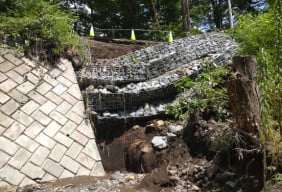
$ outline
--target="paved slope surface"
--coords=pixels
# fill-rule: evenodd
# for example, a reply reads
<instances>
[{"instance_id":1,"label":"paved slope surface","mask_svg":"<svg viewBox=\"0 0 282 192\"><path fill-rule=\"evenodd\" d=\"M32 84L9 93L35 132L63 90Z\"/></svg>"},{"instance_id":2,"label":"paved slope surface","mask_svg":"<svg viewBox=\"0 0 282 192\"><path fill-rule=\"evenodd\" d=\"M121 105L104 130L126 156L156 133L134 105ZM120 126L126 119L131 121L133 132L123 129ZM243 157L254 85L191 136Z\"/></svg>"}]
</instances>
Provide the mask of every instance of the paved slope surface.
<instances>
[{"instance_id":1,"label":"paved slope surface","mask_svg":"<svg viewBox=\"0 0 282 192\"><path fill-rule=\"evenodd\" d=\"M65 60L61 60L57 67L45 66L29 60L21 55L15 53L10 50L0 49L0 158L0 186L7 183L13 185L20 186L33 183L36 181L47 181L55 179L81 175L94 175L92 176L104 175L104 171L94 137L94 134L88 120L84 118L84 105L79 87L71 63Z\"/></svg>"}]
</instances>

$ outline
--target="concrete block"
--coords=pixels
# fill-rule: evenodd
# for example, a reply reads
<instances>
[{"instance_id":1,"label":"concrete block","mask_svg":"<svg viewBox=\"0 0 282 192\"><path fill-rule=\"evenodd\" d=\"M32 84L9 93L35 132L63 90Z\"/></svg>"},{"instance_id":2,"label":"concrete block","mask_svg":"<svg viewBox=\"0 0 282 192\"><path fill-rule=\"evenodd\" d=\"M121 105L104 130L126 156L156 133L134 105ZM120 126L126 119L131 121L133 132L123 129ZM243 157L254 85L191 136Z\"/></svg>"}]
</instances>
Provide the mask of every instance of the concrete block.
<instances>
[{"instance_id":1,"label":"concrete block","mask_svg":"<svg viewBox=\"0 0 282 192\"><path fill-rule=\"evenodd\" d=\"M21 135L16 139L16 143L21 146L30 151L30 152L34 152L35 150L39 145L39 144L27 136L22 134L23 135Z\"/></svg>"},{"instance_id":2,"label":"concrete block","mask_svg":"<svg viewBox=\"0 0 282 192\"><path fill-rule=\"evenodd\" d=\"M60 129L62 126L57 123L58 122L52 121L44 130L43 132L48 136L52 138Z\"/></svg>"},{"instance_id":3,"label":"concrete block","mask_svg":"<svg viewBox=\"0 0 282 192\"><path fill-rule=\"evenodd\" d=\"M43 79L47 82L54 87L59 83L58 80L52 77L48 74L45 73Z\"/></svg>"},{"instance_id":4,"label":"concrete block","mask_svg":"<svg viewBox=\"0 0 282 192\"><path fill-rule=\"evenodd\" d=\"M94 160L84 153L80 153L76 160L81 164L86 167L90 170L91 170L96 162L95 160Z\"/></svg>"},{"instance_id":5,"label":"concrete block","mask_svg":"<svg viewBox=\"0 0 282 192\"><path fill-rule=\"evenodd\" d=\"M0 158L1 156L0 161L0 168L4 166L8 161L11 157L11 156L6 153L5 153L2 151L0 151Z\"/></svg>"},{"instance_id":6,"label":"concrete block","mask_svg":"<svg viewBox=\"0 0 282 192\"><path fill-rule=\"evenodd\" d=\"M43 105L45 102L46 104L47 98L43 97L41 94L34 90L30 92L29 92L28 96L41 105Z\"/></svg>"},{"instance_id":7,"label":"concrete block","mask_svg":"<svg viewBox=\"0 0 282 192\"><path fill-rule=\"evenodd\" d=\"M52 150L50 156L49 154L49 158L57 162L60 162L61 159L64 155L67 150L67 148L62 145L57 143L53 149Z\"/></svg>"},{"instance_id":8,"label":"concrete block","mask_svg":"<svg viewBox=\"0 0 282 192\"><path fill-rule=\"evenodd\" d=\"M64 170L61 176L60 175L60 179L63 178L67 178L77 176L75 175L69 171L68 170Z\"/></svg>"},{"instance_id":9,"label":"concrete block","mask_svg":"<svg viewBox=\"0 0 282 192\"><path fill-rule=\"evenodd\" d=\"M67 147L70 147L73 142L73 140L69 138L69 137L65 135L60 132L59 132L55 135L54 139L58 142L62 144Z\"/></svg>"},{"instance_id":10,"label":"concrete block","mask_svg":"<svg viewBox=\"0 0 282 192\"><path fill-rule=\"evenodd\" d=\"M24 81L24 76L23 76L19 74L15 71L13 70L8 71L7 73L5 73L8 77L12 79L19 84L23 83Z\"/></svg>"},{"instance_id":11,"label":"concrete block","mask_svg":"<svg viewBox=\"0 0 282 192\"><path fill-rule=\"evenodd\" d=\"M75 104L71 110L71 111L75 112L82 117L84 117L84 113L85 109L83 101L81 101L83 100L79 101Z\"/></svg>"},{"instance_id":12,"label":"concrete block","mask_svg":"<svg viewBox=\"0 0 282 192\"><path fill-rule=\"evenodd\" d=\"M1 63L0 64L0 71L4 73L8 72L10 70L16 66L14 65L10 62L9 61L5 61Z\"/></svg>"},{"instance_id":13,"label":"concrete block","mask_svg":"<svg viewBox=\"0 0 282 192\"><path fill-rule=\"evenodd\" d=\"M4 166L4 167L0 169L0 175L5 178L5 181L12 185L19 185L24 178L25 176L17 170L13 168L8 165Z\"/></svg>"},{"instance_id":14,"label":"concrete block","mask_svg":"<svg viewBox=\"0 0 282 192\"><path fill-rule=\"evenodd\" d=\"M72 106L72 105L67 102L68 101L63 101L56 109L56 111L60 112L62 114L66 114Z\"/></svg>"},{"instance_id":15,"label":"concrete block","mask_svg":"<svg viewBox=\"0 0 282 192\"><path fill-rule=\"evenodd\" d=\"M43 113L41 111L37 110L35 111L30 115L33 117L33 118L43 125L46 126L50 123L51 119Z\"/></svg>"},{"instance_id":16,"label":"concrete block","mask_svg":"<svg viewBox=\"0 0 282 192\"><path fill-rule=\"evenodd\" d=\"M49 91L46 95L45 93L45 97L49 99L49 100L53 102L57 105L60 105L61 104L63 100L61 98L51 91Z\"/></svg>"},{"instance_id":17,"label":"concrete block","mask_svg":"<svg viewBox=\"0 0 282 192\"><path fill-rule=\"evenodd\" d=\"M1 90L5 93L7 93L17 86L19 85L14 81L10 79L8 79L4 81L0 84L0 90Z\"/></svg>"},{"instance_id":18,"label":"concrete block","mask_svg":"<svg viewBox=\"0 0 282 192\"><path fill-rule=\"evenodd\" d=\"M36 182L27 177L26 176L20 184L20 186L32 185L36 184Z\"/></svg>"},{"instance_id":19,"label":"concrete block","mask_svg":"<svg viewBox=\"0 0 282 192\"><path fill-rule=\"evenodd\" d=\"M29 126L34 120L34 119L24 113L23 111L19 110L13 114L12 117L22 124L26 126Z\"/></svg>"},{"instance_id":20,"label":"concrete block","mask_svg":"<svg viewBox=\"0 0 282 192\"><path fill-rule=\"evenodd\" d=\"M55 141L43 133L40 133L36 138L35 140L42 145L50 149L52 149L56 143Z\"/></svg>"},{"instance_id":21,"label":"concrete block","mask_svg":"<svg viewBox=\"0 0 282 192\"><path fill-rule=\"evenodd\" d=\"M92 140L89 140L87 144L83 150L83 152L92 158L96 161L100 161L101 159L98 148L97 147L96 143L94 139L90 139Z\"/></svg>"},{"instance_id":22,"label":"concrete block","mask_svg":"<svg viewBox=\"0 0 282 192\"><path fill-rule=\"evenodd\" d=\"M60 130L63 134L68 135L69 135L76 129L77 125L73 122L70 120L63 126L64 127Z\"/></svg>"},{"instance_id":23,"label":"concrete block","mask_svg":"<svg viewBox=\"0 0 282 192\"><path fill-rule=\"evenodd\" d=\"M95 138L94 133L93 129L92 131L92 127L89 121L87 125L84 120L79 126L78 128L77 126L77 131L81 132L82 133L89 138L93 139Z\"/></svg>"},{"instance_id":24,"label":"concrete block","mask_svg":"<svg viewBox=\"0 0 282 192\"><path fill-rule=\"evenodd\" d=\"M9 160L8 164L15 168L20 170L22 167L30 157L33 154L29 152L26 149L22 148L20 149L19 149L15 155Z\"/></svg>"},{"instance_id":25,"label":"concrete block","mask_svg":"<svg viewBox=\"0 0 282 192\"><path fill-rule=\"evenodd\" d=\"M45 172L44 178L43 176L42 182L52 181L53 180L57 179L57 178L50 174L46 173Z\"/></svg>"},{"instance_id":26,"label":"concrete block","mask_svg":"<svg viewBox=\"0 0 282 192\"><path fill-rule=\"evenodd\" d=\"M33 164L29 162L21 169L21 173L22 172L26 175L28 175L31 179L42 178L44 174L44 173L43 169L39 166Z\"/></svg>"},{"instance_id":27,"label":"concrete block","mask_svg":"<svg viewBox=\"0 0 282 192\"><path fill-rule=\"evenodd\" d=\"M3 104L9 100L10 98L7 96L8 95L2 92L0 92L0 103Z\"/></svg>"},{"instance_id":28,"label":"concrete block","mask_svg":"<svg viewBox=\"0 0 282 192\"><path fill-rule=\"evenodd\" d=\"M81 166L78 171L76 175L79 176L89 176L91 171L91 170L88 169L82 166Z\"/></svg>"},{"instance_id":29,"label":"concrete block","mask_svg":"<svg viewBox=\"0 0 282 192\"><path fill-rule=\"evenodd\" d=\"M1 107L0 110L8 115L10 115L16 111L20 106L19 103L12 99L11 99Z\"/></svg>"},{"instance_id":30,"label":"concrete block","mask_svg":"<svg viewBox=\"0 0 282 192\"><path fill-rule=\"evenodd\" d=\"M103 167L102 162L98 161L100 162L96 162L92 170L91 171L90 176L104 176L105 174L105 172Z\"/></svg>"},{"instance_id":31,"label":"concrete block","mask_svg":"<svg viewBox=\"0 0 282 192\"><path fill-rule=\"evenodd\" d=\"M67 89L67 87L61 84L58 84L54 89L53 87L52 91L59 96L63 94Z\"/></svg>"},{"instance_id":32,"label":"concrete block","mask_svg":"<svg viewBox=\"0 0 282 192\"><path fill-rule=\"evenodd\" d=\"M70 136L70 137L79 143L84 146L88 141L88 138L86 137L81 133L77 131L74 131Z\"/></svg>"},{"instance_id":33,"label":"concrete block","mask_svg":"<svg viewBox=\"0 0 282 192\"><path fill-rule=\"evenodd\" d=\"M22 111L29 115L33 112L38 108L39 108L40 105L34 101L32 100L30 101L24 105L21 109Z\"/></svg>"},{"instance_id":34,"label":"concrete block","mask_svg":"<svg viewBox=\"0 0 282 192\"><path fill-rule=\"evenodd\" d=\"M7 137L8 138L13 141L13 140L17 139L20 134L26 129L26 126L23 125L18 122L14 122L11 126L12 127L10 127L5 131L3 135Z\"/></svg>"},{"instance_id":35,"label":"concrete block","mask_svg":"<svg viewBox=\"0 0 282 192\"><path fill-rule=\"evenodd\" d=\"M61 165L73 173L74 173L75 175L78 170L80 166L78 162L77 162L71 158L67 156L64 156L61 162Z\"/></svg>"},{"instance_id":36,"label":"concrete block","mask_svg":"<svg viewBox=\"0 0 282 192\"><path fill-rule=\"evenodd\" d=\"M26 73L31 71L32 70L31 67L27 66L29 65L22 64L18 66L15 68L15 72L16 71L21 75L27 74Z\"/></svg>"},{"instance_id":37,"label":"concrete block","mask_svg":"<svg viewBox=\"0 0 282 192\"><path fill-rule=\"evenodd\" d=\"M73 122L77 124L77 125L81 124L82 120L83 122L83 117L77 114L76 112L72 111L68 111L68 112L65 116Z\"/></svg>"},{"instance_id":38,"label":"concrete block","mask_svg":"<svg viewBox=\"0 0 282 192\"><path fill-rule=\"evenodd\" d=\"M49 100L38 109L47 115L56 108L56 104L52 102Z\"/></svg>"},{"instance_id":39,"label":"concrete block","mask_svg":"<svg viewBox=\"0 0 282 192\"><path fill-rule=\"evenodd\" d=\"M61 125L63 126L67 121L68 119L63 115L56 111L54 111L50 113L50 117L60 124Z\"/></svg>"},{"instance_id":40,"label":"concrete block","mask_svg":"<svg viewBox=\"0 0 282 192\"><path fill-rule=\"evenodd\" d=\"M26 104L24 103L28 102L29 98L23 94L19 91L15 89L11 90L8 94L8 95L17 101L22 104Z\"/></svg>"},{"instance_id":41,"label":"concrete block","mask_svg":"<svg viewBox=\"0 0 282 192\"><path fill-rule=\"evenodd\" d=\"M79 88L78 84L73 84L67 91L68 93L74 97L79 100L82 100L82 97L81 92Z\"/></svg>"},{"instance_id":42,"label":"concrete block","mask_svg":"<svg viewBox=\"0 0 282 192\"><path fill-rule=\"evenodd\" d=\"M23 63L23 61L15 56L15 55L11 53L7 53L9 54L4 55L4 58L8 60L12 63L18 66L19 65Z\"/></svg>"},{"instance_id":43,"label":"concrete block","mask_svg":"<svg viewBox=\"0 0 282 192\"><path fill-rule=\"evenodd\" d=\"M21 84L17 87L17 91L18 89L21 93L26 94L35 88L35 85L28 81L25 82Z\"/></svg>"},{"instance_id":44,"label":"concrete block","mask_svg":"<svg viewBox=\"0 0 282 192\"><path fill-rule=\"evenodd\" d=\"M76 105L75 104L77 101L78 100L69 94L70 93L64 92L61 96L63 99L72 105Z\"/></svg>"},{"instance_id":45,"label":"concrete block","mask_svg":"<svg viewBox=\"0 0 282 192\"><path fill-rule=\"evenodd\" d=\"M46 148L41 146L33 153L33 154L30 160L32 162L36 165L41 166L45 159L46 159L50 152L51 151Z\"/></svg>"},{"instance_id":46,"label":"concrete block","mask_svg":"<svg viewBox=\"0 0 282 192\"><path fill-rule=\"evenodd\" d=\"M57 163L56 163L53 161L49 159L47 159L44 163L42 167L42 168L50 174L57 178L59 178L62 173L64 170L64 168Z\"/></svg>"},{"instance_id":47,"label":"concrete block","mask_svg":"<svg viewBox=\"0 0 282 192\"><path fill-rule=\"evenodd\" d=\"M58 81L62 84L67 87L70 87L73 83L64 77L63 76L59 76L56 80Z\"/></svg>"},{"instance_id":48,"label":"concrete block","mask_svg":"<svg viewBox=\"0 0 282 192\"><path fill-rule=\"evenodd\" d=\"M83 148L83 146L76 142L73 142L72 145L71 145L66 153L66 155L67 155L75 159L80 153Z\"/></svg>"},{"instance_id":49,"label":"concrete block","mask_svg":"<svg viewBox=\"0 0 282 192\"><path fill-rule=\"evenodd\" d=\"M41 83L37 88L36 86L36 91L42 95L45 95L49 90L53 88L51 85L46 82Z\"/></svg>"},{"instance_id":50,"label":"concrete block","mask_svg":"<svg viewBox=\"0 0 282 192\"><path fill-rule=\"evenodd\" d=\"M44 128L39 122L35 121L24 131L24 135L25 134L31 138L34 139Z\"/></svg>"},{"instance_id":51,"label":"concrete block","mask_svg":"<svg viewBox=\"0 0 282 192\"><path fill-rule=\"evenodd\" d=\"M2 136L0 136L0 149L4 152L10 155L14 155L19 148L20 147L16 144L12 142L8 139Z\"/></svg>"}]
</instances>

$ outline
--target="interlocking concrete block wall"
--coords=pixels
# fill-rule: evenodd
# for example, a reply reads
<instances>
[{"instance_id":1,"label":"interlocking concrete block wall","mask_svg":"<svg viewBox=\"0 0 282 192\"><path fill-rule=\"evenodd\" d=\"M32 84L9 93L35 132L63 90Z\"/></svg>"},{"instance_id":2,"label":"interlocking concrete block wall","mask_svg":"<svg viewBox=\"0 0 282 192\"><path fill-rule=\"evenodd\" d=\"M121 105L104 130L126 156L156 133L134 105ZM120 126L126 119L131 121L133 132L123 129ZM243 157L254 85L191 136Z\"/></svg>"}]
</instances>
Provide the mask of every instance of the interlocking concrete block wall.
<instances>
[{"instance_id":1,"label":"interlocking concrete block wall","mask_svg":"<svg viewBox=\"0 0 282 192\"><path fill-rule=\"evenodd\" d=\"M0 49L0 179L0 185L8 184L19 186L35 183L35 180L40 181L47 181L55 179L83 175L94 175L92 176L104 175L104 171L100 156L95 141L95 137L89 122L84 115L84 104L74 71L70 62L62 59L56 67L40 64L30 60L21 55L10 50Z\"/></svg>"}]
</instances>

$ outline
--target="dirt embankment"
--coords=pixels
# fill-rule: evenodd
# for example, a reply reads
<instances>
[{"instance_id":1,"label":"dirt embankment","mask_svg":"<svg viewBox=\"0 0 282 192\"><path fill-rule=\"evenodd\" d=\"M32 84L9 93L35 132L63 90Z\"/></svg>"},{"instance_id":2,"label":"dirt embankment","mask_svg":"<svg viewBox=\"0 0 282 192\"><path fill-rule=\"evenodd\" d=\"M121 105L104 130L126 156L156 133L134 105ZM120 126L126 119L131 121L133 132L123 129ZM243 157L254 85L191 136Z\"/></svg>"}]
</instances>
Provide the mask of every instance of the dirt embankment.
<instances>
[{"instance_id":1,"label":"dirt embankment","mask_svg":"<svg viewBox=\"0 0 282 192\"><path fill-rule=\"evenodd\" d=\"M111 59L134 51L153 45L158 43L147 41L128 41L124 40L122 41L114 40L106 42L99 41L93 40L88 40L89 45L90 43L91 51L91 56L95 59Z\"/></svg>"}]
</instances>

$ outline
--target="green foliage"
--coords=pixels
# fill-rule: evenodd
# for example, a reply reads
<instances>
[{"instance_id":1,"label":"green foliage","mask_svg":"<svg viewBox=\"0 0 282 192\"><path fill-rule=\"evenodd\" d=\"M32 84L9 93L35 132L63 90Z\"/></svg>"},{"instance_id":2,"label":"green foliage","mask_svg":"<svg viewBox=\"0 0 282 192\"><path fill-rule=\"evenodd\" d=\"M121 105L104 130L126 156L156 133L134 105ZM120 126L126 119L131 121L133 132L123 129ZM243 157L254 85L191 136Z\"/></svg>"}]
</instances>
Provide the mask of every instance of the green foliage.
<instances>
[{"instance_id":1,"label":"green foliage","mask_svg":"<svg viewBox=\"0 0 282 192\"><path fill-rule=\"evenodd\" d=\"M273 176L270 180L268 180L266 184L266 188L270 189L277 185L277 186L282 185L282 174L280 173L278 173L274 175Z\"/></svg>"},{"instance_id":2,"label":"green foliage","mask_svg":"<svg viewBox=\"0 0 282 192\"><path fill-rule=\"evenodd\" d=\"M191 98L182 98L170 105L166 105L166 110L168 114L172 115L176 118L181 119L189 118L189 115L193 113L197 110L203 111L215 111L218 120L225 120L228 116L227 112L228 106L228 100L226 88L224 86L224 75L228 72L228 67L215 66L213 63L206 61L202 72L193 80L188 77L182 80L175 84L175 85L179 92L183 92L191 88L197 93L195 97Z\"/></svg>"},{"instance_id":3,"label":"green foliage","mask_svg":"<svg viewBox=\"0 0 282 192\"><path fill-rule=\"evenodd\" d=\"M260 99L261 103L262 127L275 129L277 130L281 129L281 121L282 85L282 72L281 59L282 47L281 26L278 21L282 20L281 10L280 6L280 12L277 11L277 3L280 1L272 1L272 6L270 10L266 13L255 16L253 15L247 15L239 18L239 23L235 27L233 33L234 37L240 42L240 49L238 54L249 54L257 56L259 63L259 76L258 81L260 89L261 95Z\"/></svg>"},{"instance_id":4,"label":"green foliage","mask_svg":"<svg viewBox=\"0 0 282 192\"><path fill-rule=\"evenodd\" d=\"M282 32L281 34L282 27L281 23L282 15L282 11L281 0L271 0L269 3L269 10L263 14L257 15L246 15L239 18L239 22L235 27L233 33L234 37L240 42L240 47L239 54L251 54L257 56L259 63L259 72L258 81L260 93L260 110L261 116L260 131L261 139L267 150L268 154L265 153L265 168L266 166L266 156L268 156L271 161L271 165L280 168L275 170L276 174L275 178L276 182L281 182L281 175L277 172L281 172L282 140ZM271 175L275 171L271 170Z\"/></svg>"},{"instance_id":5,"label":"green foliage","mask_svg":"<svg viewBox=\"0 0 282 192\"><path fill-rule=\"evenodd\" d=\"M274 181L277 183L275 184L282 185L282 174L276 174L274 178Z\"/></svg>"},{"instance_id":6,"label":"green foliage","mask_svg":"<svg viewBox=\"0 0 282 192\"><path fill-rule=\"evenodd\" d=\"M67 12L60 7L58 3L53 3L53 1L37 0L16 0L8 1L0 0L4 1L0 9L4 11L0 14L0 42L5 43L23 50L29 55L40 55L41 59L52 61L62 55L65 55L68 51L75 52L82 52L82 46L78 36L72 32L72 25L75 21L75 19L70 12Z\"/></svg>"}]
</instances>

